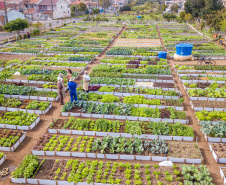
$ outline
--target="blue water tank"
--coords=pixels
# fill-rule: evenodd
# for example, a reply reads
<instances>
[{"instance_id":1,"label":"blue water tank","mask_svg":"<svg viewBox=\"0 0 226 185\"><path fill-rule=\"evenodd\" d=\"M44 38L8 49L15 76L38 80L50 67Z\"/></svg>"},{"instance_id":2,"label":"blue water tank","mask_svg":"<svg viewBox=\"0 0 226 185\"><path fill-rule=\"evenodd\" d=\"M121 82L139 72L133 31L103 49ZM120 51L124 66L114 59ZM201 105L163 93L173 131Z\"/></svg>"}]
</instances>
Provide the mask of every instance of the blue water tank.
<instances>
[{"instance_id":1,"label":"blue water tank","mask_svg":"<svg viewBox=\"0 0 226 185\"><path fill-rule=\"evenodd\" d=\"M141 19L141 16L137 16L138 19Z\"/></svg>"},{"instance_id":2,"label":"blue water tank","mask_svg":"<svg viewBox=\"0 0 226 185\"><path fill-rule=\"evenodd\" d=\"M188 43L179 43L181 44L177 44L176 47L176 54L179 55L184 56L188 56L192 54L193 45Z\"/></svg>"},{"instance_id":3,"label":"blue water tank","mask_svg":"<svg viewBox=\"0 0 226 185\"><path fill-rule=\"evenodd\" d=\"M158 57L164 59L168 58L167 57L167 52L161 51L159 52L158 53Z\"/></svg>"}]
</instances>

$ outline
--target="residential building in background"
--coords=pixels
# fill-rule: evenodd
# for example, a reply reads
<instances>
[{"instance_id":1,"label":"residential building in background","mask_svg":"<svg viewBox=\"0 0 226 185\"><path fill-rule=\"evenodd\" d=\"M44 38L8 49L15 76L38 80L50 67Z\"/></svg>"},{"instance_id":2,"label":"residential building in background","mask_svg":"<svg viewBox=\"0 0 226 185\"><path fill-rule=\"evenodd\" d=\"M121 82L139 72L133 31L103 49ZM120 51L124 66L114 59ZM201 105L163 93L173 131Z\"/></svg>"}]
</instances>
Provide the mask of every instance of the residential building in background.
<instances>
[{"instance_id":1,"label":"residential building in background","mask_svg":"<svg viewBox=\"0 0 226 185\"><path fill-rule=\"evenodd\" d=\"M24 13L26 17L32 21L45 20L52 19L56 19L70 17L70 2L67 0L21 0L19 4L19 11Z\"/></svg>"},{"instance_id":2,"label":"residential building in background","mask_svg":"<svg viewBox=\"0 0 226 185\"><path fill-rule=\"evenodd\" d=\"M8 21L16 20L18 18L25 19L25 18L24 14L23 14L16 10L18 8L18 4L16 7L14 4L13 2L13 4L8 2L8 4L6 4L7 13ZM2 1L0 1L0 26L3 26L6 22L5 7L4 2Z\"/></svg>"}]
</instances>

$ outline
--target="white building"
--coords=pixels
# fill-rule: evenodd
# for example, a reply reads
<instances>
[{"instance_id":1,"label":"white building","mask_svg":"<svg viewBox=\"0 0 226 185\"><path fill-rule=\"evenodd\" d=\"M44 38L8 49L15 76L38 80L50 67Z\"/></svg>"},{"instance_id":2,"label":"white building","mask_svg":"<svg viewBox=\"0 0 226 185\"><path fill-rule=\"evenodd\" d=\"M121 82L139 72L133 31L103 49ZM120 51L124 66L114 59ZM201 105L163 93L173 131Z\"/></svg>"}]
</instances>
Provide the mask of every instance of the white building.
<instances>
[{"instance_id":1,"label":"white building","mask_svg":"<svg viewBox=\"0 0 226 185\"><path fill-rule=\"evenodd\" d=\"M67 1L69 0L22 0L19 4L19 11L24 13L26 17L31 19L34 21L39 20L56 19L69 17L71 16L70 11L70 3Z\"/></svg>"}]
</instances>

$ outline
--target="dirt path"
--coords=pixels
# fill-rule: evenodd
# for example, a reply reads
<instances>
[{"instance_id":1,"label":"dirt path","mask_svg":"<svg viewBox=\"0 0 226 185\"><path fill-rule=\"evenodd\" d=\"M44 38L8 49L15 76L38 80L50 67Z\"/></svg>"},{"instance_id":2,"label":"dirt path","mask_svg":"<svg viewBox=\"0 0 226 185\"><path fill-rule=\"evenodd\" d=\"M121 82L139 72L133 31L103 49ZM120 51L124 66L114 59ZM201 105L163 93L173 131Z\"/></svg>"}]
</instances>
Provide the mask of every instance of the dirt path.
<instances>
[{"instance_id":1,"label":"dirt path","mask_svg":"<svg viewBox=\"0 0 226 185\"><path fill-rule=\"evenodd\" d=\"M10 173L14 170L27 154L31 154L31 150L35 145L40 137L45 134L47 134L47 129L49 125L52 121L53 119L60 118L65 119L65 117L61 117L60 114L61 110L63 106L62 105L61 106L59 101L57 102L53 102L53 106L50 110L46 115L40 115L41 120L37 126L31 131L27 131L26 134L26 138L16 150L15 152L3 152L7 155L7 160L1 165L0 170L4 168L8 168L10 169ZM99 57L97 57L93 63L89 64L87 69L88 73L91 73L93 67L97 66L100 62L100 60L104 58L105 54L104 53ZM10 175L8 175L8 176L4 178L0 178L0 184L3 185L10 185L15 184L10 182ZM6 57L8 61L9 60L16 59L20 56L21 56L22 59L22 55L10 55ZM67 95L65 99L64 98L64 102L68 102L70 98L69 93L68 92ZM76 82L79 84L82 80L82 73L79 77ZM110 49L113 45L114 44L110 44L106 51ZM118 39L121 34L120 34L115 38L114 42ZM59 157L51 157L54 158L61 158ZM67 158L65 157L61 157L65 159Z\"/></svg>"}]
</instances>

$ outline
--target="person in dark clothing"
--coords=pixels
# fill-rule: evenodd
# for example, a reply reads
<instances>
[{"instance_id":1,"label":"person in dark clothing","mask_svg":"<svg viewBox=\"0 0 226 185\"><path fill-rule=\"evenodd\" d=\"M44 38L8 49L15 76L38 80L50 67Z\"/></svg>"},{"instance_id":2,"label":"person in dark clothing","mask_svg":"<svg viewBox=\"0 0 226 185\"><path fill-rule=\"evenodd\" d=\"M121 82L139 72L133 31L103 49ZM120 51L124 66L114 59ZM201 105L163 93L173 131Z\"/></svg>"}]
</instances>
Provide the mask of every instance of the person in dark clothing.
<instances>
[{"instance_id":1,"label":"person in dark clothing","mask_svg":"<svg viewBox=\"0 0 226 185\"><path fill-rule=\"evenodd\" d=\"M68 83L70 79L71 77L72 79L72 74L73 76L71 69L68 69L67 75L66 78Z\"/></svg>"},{"instance_id":2,"label":"person in dark clothing","mask_svg":"<svg viewBox=\"0 0 226 185\"><path fill-rule=\"evenodd\" d=\"M30 34L31 33L27 32L28 37L30 40Z\"/></svg>"},{"instance_id":3,"label":"person in dark clothing","mask_svg":"<svg viewBox=\"0 0 226 185\"><path fill-rule=\"evenodd\" d=\"M77 97L76 90L77 84L73 81L75 81L75 78L73 77L69 79L68 87L69 87L70 96L71 102L76 101L77 101Z\"/></svg>"},{"instance_id":4,"label":"person in dark clothing","mask_svg":"<svg viewBox=\"0 0 226 185\"><path fill-rule=\"evenodd\" d=\"M59 78L57 83L58 93L60 96L60 105L64 105L63 98L64 98L63 95L63 91L62 93L63 89L62 80L63 79Z\"/></svg>"}]
</instances>

